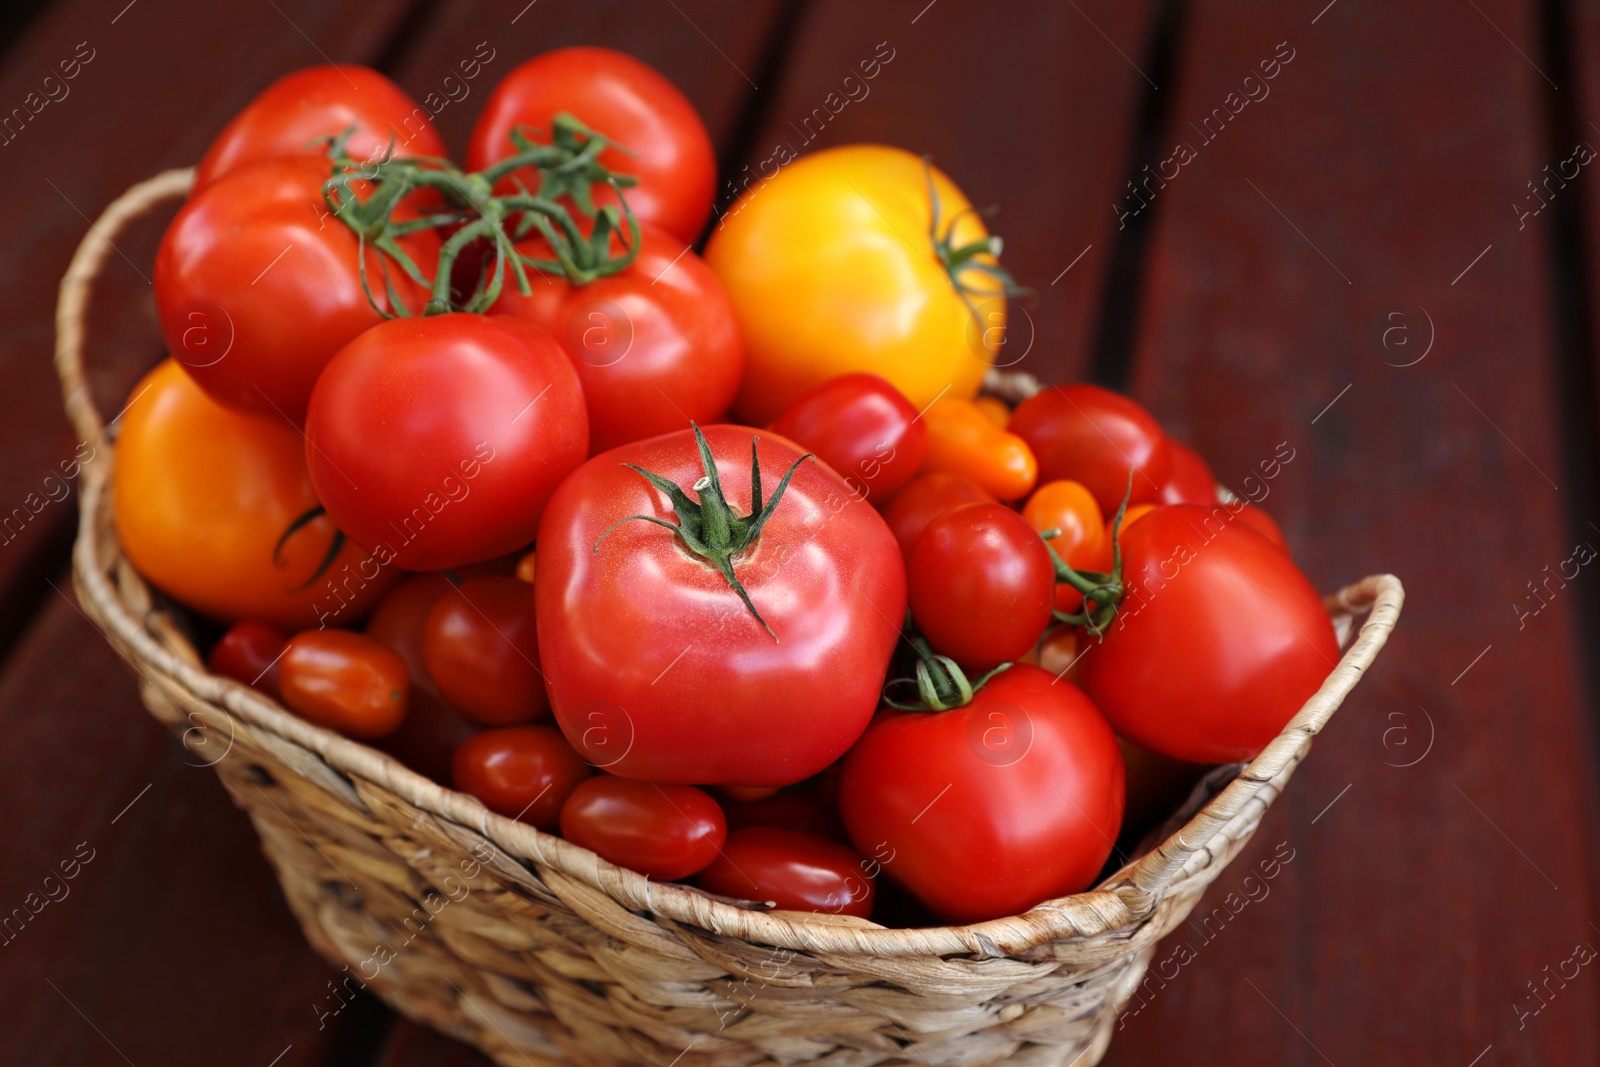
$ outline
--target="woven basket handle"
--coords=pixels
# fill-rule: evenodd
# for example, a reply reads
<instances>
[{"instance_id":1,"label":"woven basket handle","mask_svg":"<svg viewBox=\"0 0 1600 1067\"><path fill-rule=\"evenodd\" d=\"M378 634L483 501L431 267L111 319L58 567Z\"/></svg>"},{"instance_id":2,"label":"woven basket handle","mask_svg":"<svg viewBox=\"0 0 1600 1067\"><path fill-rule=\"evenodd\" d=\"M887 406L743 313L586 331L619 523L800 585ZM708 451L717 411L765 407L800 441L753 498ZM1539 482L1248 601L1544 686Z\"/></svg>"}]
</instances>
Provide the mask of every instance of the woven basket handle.
<instances>
[{"instance_id":1,"label":"woven basket handle","mask_svg":"<svg viewBox=\"0 0 1600 1067\"><path fill-rule=\"evenodd\" d=\"M85 319L92 286L107 258L116 251L115 239L130 223L164 201L185 197L194 184L194 168L179 168L163 172L128 189L106 209L79 246L60 285L56 319L55 363L62 388L66 411L81 441L97 444L105 434L105 424L88 386L84 361Z\"/></svg>"}]
</instances>

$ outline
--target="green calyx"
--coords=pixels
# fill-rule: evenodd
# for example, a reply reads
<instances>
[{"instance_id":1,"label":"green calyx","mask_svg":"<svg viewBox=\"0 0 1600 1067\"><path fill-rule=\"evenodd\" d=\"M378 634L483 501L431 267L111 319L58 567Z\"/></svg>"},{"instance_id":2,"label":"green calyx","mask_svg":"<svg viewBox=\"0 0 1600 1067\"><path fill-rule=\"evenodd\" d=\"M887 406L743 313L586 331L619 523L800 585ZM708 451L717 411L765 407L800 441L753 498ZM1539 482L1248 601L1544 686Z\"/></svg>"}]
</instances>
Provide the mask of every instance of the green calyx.
<instances>
[{"instance_id":1,"label":"green calyx","mask_svg":"<svg viewBox=\"0 0 1600 1067\"><path fill-rule=\"evenodd\" d=\"M759 614L735 571L735 557L753 545L779 504L796 470L806 460L814 457L809 453L798 458L783 476L769 500L764 501L761 474L756 447L759 436L751 437L751 513L741 516L727 501L709 444L698 425L692 423L704 475L691 486L699 500L692 499L682 487L660 475L633 464L624 464L669 497L678 520L676 524L652 515L637 514L625 517L607 528L593 544L597 554L605 537L626 522L638 520L658 525L670 530L691 553L718 570L759 624L777 641L777 635Z\"/></svg>"},{"instance_id":2,"label":"green calyx","mask_svg":"<svg viewBox=\"0 0 1600 1067\"><path fill-rule=\"evenodd\" d=\"M975 300L999 297L1015 298L1031 295L1033 290L1019 285L997 261L1003 250L1003 240L996 234L962 245L955 245L955 233L958 222L965 214L984 215L970 206L945 221L942 217L942 205L935 185L931 163L925 157L924 161L930 208L929 238L937 258L981 330L984 325Z\"/></svg>"},{"instance_id":3,"label":"green calyx","mask_svg":"<svg viewBox=\"0 0 1600 1067\"><path fill-rule=\"evenodd\" d=\"M913 630L909 614L904 639L915 654L914 678L893 678L883 689L883 702L891 707L909 711L940 712L962 707L970 703L979 689L995 676L1011 667L1011 663L1003 663L980 676L976 681L970 681L961 667L948 657L935 653L925 639ZM902 701L893 696L893 689L914 684L917 694L916 701Z\"/></svg>"},{"instance_id":4,"label":"green calyx","mask_svg":"<svg viewBox=\"0 0 1600 1067\"><path fill-rule=\"evenodd\" d=\"M1049 542L1062 531L1054 529L1041 533L1054 565L1058 584L1067 583L1084 596L1083 609L1076 613L1053 612L1054 617L1060 622L1087 628L1097 637L1103 638L1126 594L1119 534L1131 494L1133 473L1130 469L1127 489L1112 522L1112 569L1110 573L1076 571L1063 560Z\"/></svg>"}]
</instances>

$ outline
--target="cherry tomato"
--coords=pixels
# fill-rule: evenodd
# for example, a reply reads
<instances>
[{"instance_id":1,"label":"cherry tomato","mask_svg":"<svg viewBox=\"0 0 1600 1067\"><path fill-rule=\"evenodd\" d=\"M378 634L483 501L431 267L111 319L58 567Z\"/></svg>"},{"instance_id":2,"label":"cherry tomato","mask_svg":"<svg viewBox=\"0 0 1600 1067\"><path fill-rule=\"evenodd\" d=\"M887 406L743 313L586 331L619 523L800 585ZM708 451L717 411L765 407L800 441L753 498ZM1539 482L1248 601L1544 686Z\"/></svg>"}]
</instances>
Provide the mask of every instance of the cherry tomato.
<instances>
[{"instance_id":1,"label":"cherry tomato","mask_svg":"<svg viewBox=\"0 0 1600 1067\"><path fill-rule=\"evenodd\" d=\"M1089 645L1079 666L1083 686L1123 737L1147 749L1193 763L1223 763L1251 758L1274 738L1335 667L1340 656L1333 627L1315 590L1284 553L1242 523L1219 521L1208 508L1175 504L1149 513L1125 533L1123 556L1127 591L1103 640Z\"/></svg>"},{"instance_id":2,"label":"cherry tomato","mask_svg":"<svg viewBox=\"0 0 1600 1067\"><path fill-rule=\"evenodd\" d=\"M471 580L441 596L428 616L424 630L424 655L430 675L446 699L466 716L487 725L507 725L534 720L549 710L535 632L534 587L511 576L492 576Z\"/></svg>"},{"instance_id":3,"label":"cherry tomato","mask_svg":"<svg viewBox=\"0 0 1600 1067\"><path fill-rule=\"evenodd\" d=\"M678 881L698 872L715 860L726 839L726 821L715 800L700 789L682 784L660 784L601 775L580 783L569 796L560 814L561 836L609 861L663 881Z\"/></svg>"},{"instance_id":4,"label":"cherry tomato","mask_svg":"<svg viewBox=\"0 0 1600 1067\"><path fill-rule=\"evenodd\" d=\"M767 827L794 831L845 841L843 825L838 813L838 775L831 771L814 781L782 789L764 798L743 800L730 798L724 788L717 791L730 831L751 827Z\"/></svg>"},{"instance_id":5,"label":"cherry tomato","mask_svg":"<svg viewBox=\"0 0 1600 1067\"><path fill-rule=\"evenodd\" d=\"M195 171L197 188L242 165L269 157L304 156L318 159L327 175L327 138L350 131L345 143L345 155L360 162L376 161L387 157L446 156L446 150L424 111L389 79L366 66L349 65L309 67L278 78L236 114L212 143Z\"/></svg>"},{"instance_id":6,"label":"cherry tomato","mask_svg":"<svg viewBox=\"0 0 1600 1067\"><path fill-rule=\"evenodd\" d=\"M689 243L697 238L709 214L716 183L716 161L709 134L693 106L673 84L647 64L622 53L598 47L570 47L543 53L514 68L489 96L472 131L467 150L467 169L476 171L517 152L509 136L514 126L548 134L553 118L564 111L622 147L602 150L598 162L614 172L637 175L640 182L622 194L639 221L654 225ZM515 172L501 184L510 192L519 178L529 189L539 189L539 175ZM597 204L615 203L615 195L602 191L595 196Z\"/></svg>"},{"instance_id":7,"label":"cherry tomato","mask_svg":"<svg viewBox=\"0 0 1600 1067\"><path fill-rule=\"evenodd\" d=\"M396 730L407 712L409 686L404 660L392 649L362 634L332 628L306 631L291 638L280 662L280 687L284 703L306 719L354 738L380 738Z\"/></svg>"},{"instance_id":8,"label":"cherry tomato","mask_svg":"<svg viewBox=\"0 0 1600 1067\"><path fill-rule=\"evenodd\" d=\"M639 257L624 271L577 287L558 275L530 273L531 294L524 295L508 282L494 309L533 321L563 342L580 379L590 420L591 452L598 453L622 444L714 420L726 410L736 392L743 363L743 344L733 311L715 276L680 238L642 225ZM549 247L537 234L519 245L527 255L551 259Z\"/></svg>"},{"instance_id":9,"label":"cherry tomato","mask_svg":"<svg viewBox=\"0 0 1600 1067\"><path fill-rule=\"evenodd\" d=\"M575 788L593 772L557 730L543 726L514 726L483 731L467 739L453 754L452 777L455 787L478 798L493 812L531 824L545 833L558 830L563 807Z\"/></svg>"},{"instance_id":10,"label":"cherry tomato","mask_svg":"<svg viewBox=\"0 0 1600 1067\"><path fill-rule=\"evenodd\" d=\"M995 497L969 478L956 474L938 472L919 476L894 497L885 510L884 517L895 537L904 557L909 557L917 539L932 520L947 511L968 503L997 503Z\"/></svg>"},{"instance_id":11,"label":"cherry tomato","mask_svg":"<svg viewBox=\"0 0 1600 1067\"><path fill-rule=\"evenodd\" d=\"M338 530L326 516L316 517L279 545L289 526L319 504L307 471L301 434L280 419L263 419L224 408L206 395L173 359L160 364L134 388L118 429L113 516L120 544L141 576L196 611L225 623L248 617L294 630L324 621L355 622L395 579L392 571L347 541L320 578L318 572Z\"/></svg>"},{"instance_id":12,"label":"cherry tomato","mask_svg":"<svg viewBox=\"0 0 1600 1067\"><path fill-rule=\"evenodd\" d=\"M212 672L244 683L275 699L279 697L278 680L278 661L288 641L288 635L282 630L268 623L246 619L233 624L214 645L207 657L207 666Z\"/></svg>"},{"instance_id":13,"label":"cherry tomato","mask_svg":"<svg viewBox=\"0 0 1600 1067\"><path fill-rule=\"evenodd\" d=\"M1170 470L1171 446L1155 419L1131 399L1098 386L1077 384L1050 387L1025 400L1015 411L1008 431L1025 439L1039 463L1039 475L1043 480L1072 479L1084 484L1094 495L1103 514L1112 515L1128 493L1129 471L1133 472L1130 504L1157 502Z\"/></svg>"},{"instance_id":14,"label":"cherry tomato","mask_svg":"<svg viewBox=\"0 0 1600 1067\"><path fill-rule=\"evenodd\" d=\"M1291 551L1278 524L1268 513L1256 506L1248 503L1241 503L1234 514L1234 518L1263 536L1287 554Z\"/></svg>"},{"instance_id":15,"label":"cherry tomato","mask_svg":"<svg viewBox=\"0 0 1600 1067\"><path fill-rule=\"evenodd\" d=\"M1042 484L1029 498L1021 513L1025 521L1041 534L1055 528L1060 533L1050 540L1051 545L1067 564L1077 570L1104 571L1109 564L1109 544L1106 537L1105 520L1093 496L1082 484L1069 480L1058 480Z\"/></svg>"},{"instance_id":16,"label":"cherry tomato","mask_svg":"<svg viewBox=\"0 0 1600 1067\"><path fill-rule=\"evenodd\" d=\"M967 504L934 519L917 541L907 565L910 609L914 622L935 649L969 668L984 670L1025 655L1034 645L1050 621L1055 592L1055 569L1043 540L1020 516L999 504Z\"/></svg>"},{"instance_id":17,"label":"cherry tomato","mask_svg":"<svg viewBox=\"0 0 1600 1067\"><path fill-rule=\"evenodd\" d=\"M932 404L922 416L927 425L928 447L923 469L932 472L941 471L965 475L1001 500L1009 501L1023 498L1033 489L1039 474L1038 465L1027 443L1022 438L998 427L970 401L942 399Z\"/></svg>"},{"instance_id":18,"label":"cherry tomato","mask_svg":"<svg viewBox=\"0 0 1600 1067\"><path fill-rule=\"evenodd\" d=\"M546 331L514 317L453 313L386 321L363 334L336 354L316 384L306 422L306 457L317 492L340 529L381 558L407 569L435 570L491 559L531 542L545 505L557 484L585 458L589 427L577 374L560 346Z\"/></svg>"},{"instance_id":19,"label":"cherry tomato","mask_svg":"<svg viewBox=\"0 0 1600 1067\"><path fill-rule=\"evenodd\" d=\"M1079 689L1034 666L1014 665L988 681L968 705L945 712L900 714L878 720L845 759L840 805L852 842L947 922L970 923L1019 913L1034 905L1084 889L1092 883L1111 852L1124 809L1125 787L1122 759L1111 727Z\"/></svg>"},{"instance_id":20,"label":"cherry tomato","mask_svg":"<svg viewBox=\"0 0 1600 1067\"><path fill-rule=\"evenodd\" d=\"M1158 502L1162 504L1189 504L1207 506L1213 505L1217 499L1217 485L1215 477L1202 457L1193 449L1177 441L1168 439L1171 457L1168 475L1160 491Z\"/></svg>"},{"instance_id":21,"label":"cherry tomato","mask_svg":"<svg viewBox=\"0 0 1600 1067\"><path fill-rule=\"evenodd\" d=\"M332 171L327 163L311 158L284 157L244 164L196 191L167 228L155 261L154 288L162 333L168 349L211 396L230 407L296 423L304 421L307 401L317 377L336 352L391 311L379 254L369 246L364 256L371 300L362 286L360 245L356 234L327 208L321 187ZM424 274L431 274L438 255L439 239L429 230L402 238L401 243ZM409 308L420 311L428 295L392 264L388 273ZM403 203L393 216L398 222L415 214Z\"/></svg>"},{"instance_id":22,"label":"cherry tomato","mask_svg":"<svg viewBox=\"0 0 1600 1067\"><path fill-rule=\"evenodd\" d=\"M850 915L865 919L871 915L875 883L865 872L866 862L849 847L827 838L790 830L762 827L731 831L719 856L696 876L696 884L710 892L740 900L772 902L778 909Z\"/></svg>"},{"instance_id":23,"label":"cherry tomato","mask_svg":"<svg viewBox=\"0 0 1600 1067\"><path fill-rule=\"evenodd\" d=\"M541 523L536 594L540 651L553 711L566 736L593 764L625 777L718 785L776 786L800 781L822 770L846 751L871 718L905 610L905 574L892 536L875 510L855 497L836 473L810 459L782 438L739 427L713 426L703 431L716 483L696 492L703 501L719 487L741 521L752 512L752 438L759 457L767 516L756 540L731 556L729 570L749 596L748 606L716 563L692 550L672 529L682 522L667 494L623 463L643 468L682 488L708 477L694 433L682 432L630 444L587 462L560 486ZM774 495L781 478L794 470L782 496ZM694 510L701 506L681 488L678 496ZM627 520L639 514L660 521Z\"/></svg>"},{"instance_id":24,"label":"cherry tomato","mask_svg":"<svg viewBox=\"0 0 1600 1067\"><path fill-rule=\"evenodd\" d=\"M832 378L797 398L774 423L773 430L802 446L835 470L864 499L887 500L916 476L927 452L927 427L904 396L887 381L873 374L859 373Z\"/></svg>"},{"instance_id":25,"label":"cherry tomato","mask_svg":"<svg viewBox=\"0 0 1600 1067\"><path fill-rule=\"evenodd\" d=\"M972 403L997 427L1003 430L1008 427L1011 416L1011 409L1004 401L992 396L983 395L975 398Z\"/></svg>"}]
</instances>

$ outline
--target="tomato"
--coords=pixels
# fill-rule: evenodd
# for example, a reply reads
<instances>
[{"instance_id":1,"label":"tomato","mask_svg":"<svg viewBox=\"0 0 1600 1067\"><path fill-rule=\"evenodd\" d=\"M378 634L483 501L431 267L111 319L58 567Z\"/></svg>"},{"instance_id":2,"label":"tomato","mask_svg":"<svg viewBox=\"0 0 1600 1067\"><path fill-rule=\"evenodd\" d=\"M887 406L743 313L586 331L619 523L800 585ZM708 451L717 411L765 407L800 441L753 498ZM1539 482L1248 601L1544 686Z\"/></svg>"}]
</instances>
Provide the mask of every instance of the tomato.
<instances>
[{"instance_id":1,"label":"tomato","mask_svg":"<svg viewBox=\"0 0 1600 1067\"><path fill-rule=\"evenodd\" d=\"M442 595L431 611L424 626L424 655L429 673L445 698L470 719L489 725L507 725L535 720L549 709L536 641L533 586L512 576L493 576L474 579Z\"/></svg>"},{"instance_id":2,"label":"tomato","mask_svg":"<svg viewBox=\"0 0 1600 1067\"><path fill-rule=\"evenodd\" d=\"M1191 763L1222 763L1251 758L1273 739L1335 667L1340 656L1333 627L1315 590L1284 553L1254 531L1198 506L1175 505L1156 509L1126 531L1123 546L1125 592L1103 641L1090 643L1079 666L1083 686L1123 737L1144 748Z\"/></svg>"},{"instance_id":3,"label":"tomato","mask_svg":"<svg viewBox=\"0 0 1600 1067\"><path fill-rule=\"evenodd\" d=\"M969 503L996 503L994 496L969 478L955 474L941 472L921 475L894 497L885 510L884 516L905 557L909 557L917 539L933 519L954 508Z\"/></svg>"},{"instance_id":4,"label":"tomato","mask_svg":"<svg viewBox=\"0 0 1600 1067\"><path fill-rule=\"evenodd\" d=\"M1072 479L1082 483L1093 493L1103 514L1112 515L1127 495L1129 504L1157 502L1171 465L1171 446L1156 420L1133 400L1095 385L1077 384L1050 387L1025 400L1015 411L1008 430L1026 440L1039 464L1039 477L1044 480ZM1131 497L1128 490L1130 469L1133 473Z\"/></svg>"},{"instance_id":5,"label":"tomato","mask_svg":"<svg viewBox=\"0 0 1600 1067\"><path fill-rule=\"evenodd\" d=\"M558 483L584 459L588 441L587 417L577 375L559 344L547 332L514 317L453 313L383 322L342 349L329 364L314 390L306 422L307 461L320 497L341 529L377 556L405 569L435 570L491 559L531 542L545 504Z\"/></svg>"},{"instance_id":6,"label":"tomato","mask_svg":"<svg viewBox=\"0 0 1600 1067\"><path fill-rule=\"evenodd\" d=\"M814 454L843 477L864 499L887 500L916 476L927 452L927 428L915 409L893 385L875 374L845 374L815 387L789 404L772 428Z\"/></svg>"},{"instance_id":7,"label":"tomato","mask_svg":"<svg viewBox=\"0 0 1600 1067\"><path fill-rule=\"evenodd\" d=\"M936 713L908 713L882 718L870 728L845 761L841 792L842 815L853 843L947 922L968 923L1003 917L1090 886L1110 854L1123 813L1125 784L1122 759L1110 726L1080 690L1036 667L1016 664L989 680L967 706Z\"/></svg>"},{"instance_id":8,"label":"tomato","mask_svg":"<svg viewBox=\"0 0 1600 1067\"><path fill-rule=\"evenodd\" d=\"M988 239L987 231L961 191L941 172L908 151L879 145L853 145L817 151L790 163L746 193L715 227L706 249L706 260L727 290L743 329L748 363L734 412L755 425L768 422L805 391L840 374L864 370L885 377L920 411L941 395L967 400L976 393L1002 338L1005 320L1003 287L985 271L998 265L987 252L962 260L954 251Z\"/></svg>"},{"instance_id":9,"label":"tomato","mask_svg":"<svg viewBox=\"0 0 1600 1067\"><path fill-rule=\"evenodd\" d=\"M1054 529L1060 532L1049 543L1069 566L1077 570L1103 571L1109 567L1109 544L1105 529L1106 521L1092 494L1080 483L1069 480L1057 480L1042 485L1030 496L1021 513L1027 523L1041 533Z\"/></svg>"},{"instance_id":10,"label":"tomato","mask_svg":"<svg viewBox=\"0 0 1600 1067\"><path fill-rule=\"evenodd\" d=\"M1217 501L1217 481L1209 467L1195 450L1177 441L1168 439L1171 457L1169 471L1157 501L1162 504L1189 504L1209 506Z\"/></svg>"},{"instance_id":11,"label":"tomato","mask_svg":"<svg viewBox=\"0 0 1600 1067\"><path fill-rule=\"evenodd\" d=\"M602 150L598 161L610 171L638 176L638 184L623 193L638 220L664 229L686 243L696 240L709 214L716 184L716 161L709 134L693 106L673 84L647 64L622 53L598 47L570 47L539 54L516 68L492 91L472 131L467 150L467 168L474 172L517 153L509 135L514 127L528 127L530 133L548 133L554 117L566 111L619 146ZM509 192L519 178L530 190L539 190L539 175L517 171L500 184ZM596 193L596 204L616 203L614 194Z\"/></svg>"},{"instance_id":12,"label":"tomato","mask_svg":"<svg viewBox=\"0 0 1600 1067\"><path fill-rule=\"evenodd\" d=\"M1140 504L1126 507L1116 538L1119 544L1125 544L1126 534L1133 524L1162 505L1150 504ZM1103 536L1107 549L1103 567L1097 569L1105 571L1110 569L1110 546L1113 536L1113 527L1116 522L1114 513L1104 526Z\"/></svg>"},{"instance_id":13,"label":"tomato","mask_svg":"<svg viewBox=\"0 0 1600 1067\"><path fill-rule=\"evenodd\" d=\"M535 551L529 551L519 558L515 571L515 578L532 585L536 574L536 555Z\"/></svg>"},{"instance_id":14,"label":"tomato","mask_svg":"<svg viewBox=\"0 0 1600 1067\"><path fill-rule=\"evenodd\" d=\"M736 319L717 279L683 241L662 231L642 225L639 257L625 270L578 287L554 274L530 272L531 295L522 294L508 281L494 309L535 322L563 342L580 378L589 415L592 453L686 427L691 420L706 422L720 417L734 398L743 364L743 346ZM548 260L552 255L543 239L535 236L518 246L529 256Z\"/></svg>"},{"instance_id":15,"label":"tomato","mask_svg":"<svg viewBox=\"0 0 1600 1067\"><path fill-rule=\"evenodd\" d=\"M1008 427L1011 416L1011 408L1003 401L994 396L977 396L972 403L997 427L1004 430Z\"/></svg>"},{"instance_id":16,"label":"tomato","mask_svg":"<svg viewBox=\"0 0 1600 1067\"><path fill-rule=\"evenodd\" d=\"M1236 520L1256 531L1287 554L1290 550L1278 524L1267 512L1252 504L1240 503L1234 514Z\"/></svg>"},{"instance_id":17,"label":"tomato","mask_svg":"<svg viewBox=\"0 0 1600 1067\"><path fill-rule=\"evenodd\" d=\"M683 784L660 784L602 775L584 781L573 790L560 813L561 836L613 863L664 881L680 880L698 872L715 860L726 838L725 819L715 800L700 789Z\"/></svg>"},{"instance_id":18,"label":"tomato","mask_svg":"<svg viewBox=\"0 0 1600 1067\"><path fill-rule=\"evenodd\" d=\"M200 613L226 623L247 617L294 630L326 620L352 621L362 615L394 580L377 562L347 542L321 577L317 573L338 531L327 517L319 515L278 546L289 526L319 504L308 475L301 435L285 422L246 415L222 407L206 395L173 359L160 364L134 388L118 429L113 516L119 541L138 572L154 585Z\"/></svg>"},{"instance_id":19,"label":"tomato","mask_svg":"<svg viewBox=\"0 0 1600 1067\"><path fill-rule=\"evenodd\" d=\"M555 728L543 726L514 726L483 731L466 740L455 752L452 761L453 786L476 797L493 812L528 823L545 832L555 832L559 827L562 809L575 788L591 774L591 769Z\"/></svg>"},{"instance_id":20,"label":"tomato","mask_svg":"<svg viewBox=\"0 0 1600 1067\"><path fill-rule=\"evenodd\" d=\"M1055 595L1055 569L1042 537L1013 511L999 504L967 504L934 519L917 541L907 565L910 609L914 622L935 649L966 667L982 670L1022 657L1034 646L1049 623Z\"/></svg>"},{"instance_id":21,"label":"tomato","mask_svg":"<svg viewBox=\"0 0 1600 1067\"><path fill-rule=\"evenodd\" d=\"M339 349L392 311L384 285L379 253L369 247L364 255L372 300L362 288L360 246L356 234L327 208L321 187L332 171L326 161L289 157L250 162L197 190L164 233L155 261L154 288L161 329L168 349L211 396L230 407L300 424L319 373ZM439 243L436 235L424 230L400 241L425 276L437 262ZM409 308L420 311L428 295L392 263L387 272ZM393 214L398 222L415 216L404 203Z\"/></svg>"},{"instance_id":22,"label":"tomato","mask_svg":"<svg viewBox=\"0 0 1600 1067\"><path fill-rule=\"evenodd\" d=\"M719 856L696 876L696 884L710 892L739 900L772 902L778 909L850 915L865 919L871 915L875 881L865 873L866 862L847 846L824 837L789 830L761 827L730 832Z\"/></svg>"},{"instance_id":23,"label":"tomato","mask_svg":"<svg viewBox=\"0 0 1600 1067\"><path fill-rule=\"evenodd\" d=\"M1038 465L1027 444L1022 438L999 428L973 403L960 400L942 399L933 403L924 414L928 437L928 448L923 470L956 473L970 478L1001 500L1016 500L1026 496L1034 488L1038 475Z\"/></svg>"},{"instance_id":24,"label":"tomato","mask_svg":"<svg viewBox=\"0 0 1600 1067\"><path fill-rule=\"evenodd\" d=\"M692 497L676 488L684 509L676 517L669 497L626 463L678 485L690 488L708 476L693 432L682 432L624 446L587 462L556 491L540 528L536 593L539 645L551 706L566 736L591 762L626 778L719 785L777 786L804 780L836 760L864 729L874 709L905 610L905 576L893 537L873 508L856 498L836 473L803 455L791 442L742 427L714 426L703 431L713 482L696 491L707 504L724 494L741 528L752 509L752 448L760 458L765 520L753 542L736 551L737 538L716 547ZM675 530L688 521L707 537L709 556L692 551ZM719 551L729 553L726 573L714 561ZM785 472L793 472L781 495L776 491Z\"/></svg>"},{"instance_id":25,"label":"tomato","mask_svg":"<svg viewBox=\"0 0 1600 1067\"><path fill-rule=\"evenodd\" d=\"M322 162L324 177L328 172L326 139L349 131L344 154L361 162L383 160L391 151L395 157L446 156L445 148L424 111L386 76L358 64L304 68L277 79L237 113L212 143L196 169L196 189L245 164L270 157L307 156Z\"/></svg>"},{"instance_id":26,"label":"tomato","mask_svg":"<svg viewBox=\"0 0 1600 1067\"><path fill-rule=\"evenodd\" d=\"M288 635L279 628L267 623L247 619L234 623L214 645L207 657L207 667L212 672L244 683L275 699L279 697L278 680L278 661L288 641Z\"/></svg>"},{"instance_id":27,"label":"tomato","mask_svg":"<svg viewBox=\"0 0 1600 1067\"><path fill-rule=\"evenodd\" d=\"M406 714L409 690L405 662L394 650L363 634L332 628L302 632L290 639L280 662L280 687L284 704L310 721L356 738L378 738L395 731Z\"/></svg>"},{"instance_id":28,"label":"tomato","mask_svg":"<svg viewBox=\"0 0 1600 1067\"><path fill-rule=\"evenodd\" d=\"M814 781L782 789L764 798L743 800L728 797L725 790L718 789L719 797L730 831L753 827L765 827L796 831L841 841L845 839L843 825L838 812L838 783L836 774L830 773Z\"/></svg>"}]
</instances>

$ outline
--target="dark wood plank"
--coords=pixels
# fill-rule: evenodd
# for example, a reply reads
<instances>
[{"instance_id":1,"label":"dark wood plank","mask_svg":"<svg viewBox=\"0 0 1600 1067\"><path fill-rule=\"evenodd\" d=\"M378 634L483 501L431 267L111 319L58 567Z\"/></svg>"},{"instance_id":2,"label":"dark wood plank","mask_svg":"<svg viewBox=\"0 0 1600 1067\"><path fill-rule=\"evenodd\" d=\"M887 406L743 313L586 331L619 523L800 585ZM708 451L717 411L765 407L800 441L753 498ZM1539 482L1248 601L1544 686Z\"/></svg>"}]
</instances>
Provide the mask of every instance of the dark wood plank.
<instances>
[{"instance_id":1,"label":"dark wood plank","mask_svg":"<svg viewBox=\"0 0 1600 1067\"><path fill-rule=\"evenodd\" d=\"M1296 852L1264 898L1208 942L1198 929L1183 934L1199 955L1118 1035L1108 1064L1171 1063L1175 1035L1205 1036L1192 1063L1459 1063L1490 1063L1593 1063L1600 1057L1600 1019L1592 977L1550 987L1543 1010L1530 991L1583 944L1600 944L1594 916L1592 756L1573 641L1574 605L1598 580L1586 571L1565 589L1554 582L1538 615L1518 620L1527 592L1573 553L1564 502L1592 488L1569 481L1561 459L1547 246L1519 230L1508 204L1546 164L1538 4L1498 0L1459 5L1201 1L1192 9L1168 140L1191 142L1197 154L1159 194L1135 376L1136 392L1211 459L1233 485L1286 440L1297 450L1267 499L1310 575L1325 590L1370 571L1394 570L1411 594L1397 637L1324 736L1248 851L1217 885L1227 890L1282 841ZM1196 128L1281 41L1295 52L1262 101L1247 105L1210 144Z\"/></svg>"}]
</instances>

